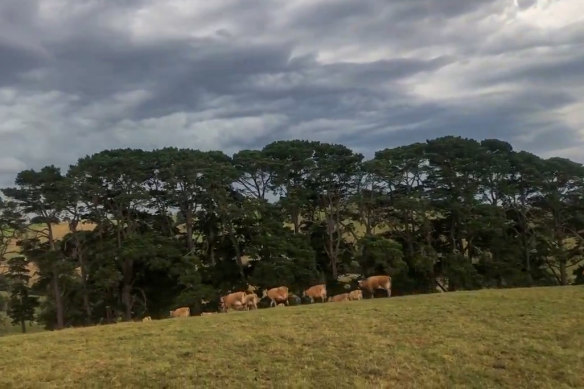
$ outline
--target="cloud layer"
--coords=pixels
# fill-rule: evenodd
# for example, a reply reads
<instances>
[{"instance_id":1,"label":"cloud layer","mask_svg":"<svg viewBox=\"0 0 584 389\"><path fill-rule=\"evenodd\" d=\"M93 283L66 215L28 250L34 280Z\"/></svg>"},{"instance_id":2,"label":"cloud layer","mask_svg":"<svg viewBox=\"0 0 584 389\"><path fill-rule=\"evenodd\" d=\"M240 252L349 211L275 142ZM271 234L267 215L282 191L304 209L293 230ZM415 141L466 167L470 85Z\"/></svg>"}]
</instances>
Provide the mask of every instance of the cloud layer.
<instances>
[{"instance_id":1,"label":"cloud layer","mask_svg":"<svg viewBox=\"0 0 584 389\"><path fill-rule=\"evenodd\" d=\"M204 149L221 149L230 153L242 148L260 147L276 139L297 138L341 142L369 156L376 150L450 134L476 138L496 137L543 156L561 155L584 163L584 2L564 0L360 0L282 0L274 1L198 0L40 0L36 1L2 0L0 8L0 185L10 185L19 170L53 164L66 168L82 156L107 148L183 146Z\"/></svg>"}]
</instances>

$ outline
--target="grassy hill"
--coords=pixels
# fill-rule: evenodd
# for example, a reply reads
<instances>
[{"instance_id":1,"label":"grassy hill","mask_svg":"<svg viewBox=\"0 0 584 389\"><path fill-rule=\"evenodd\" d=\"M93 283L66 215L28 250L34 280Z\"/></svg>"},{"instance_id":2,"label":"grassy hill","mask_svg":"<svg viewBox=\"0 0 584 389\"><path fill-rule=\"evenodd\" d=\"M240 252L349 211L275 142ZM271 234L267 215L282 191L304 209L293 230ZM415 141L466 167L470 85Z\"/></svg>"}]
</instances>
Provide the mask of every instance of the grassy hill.
<instances>
[{"instance_id":1,"label":"grassy hill","mask_svg":"<svg viewBox=\"0 0 584 389\"><path fill-rule=\"evenodd\" d=\"M357 302L319 304L147 322L129 323L24 335L12 335L0 338L0 387L229 387L321 387L325 388L384 387L550 387L584 387L584 287L562 287L464 292L377 299Z\"/></svg>"}]
</instances>

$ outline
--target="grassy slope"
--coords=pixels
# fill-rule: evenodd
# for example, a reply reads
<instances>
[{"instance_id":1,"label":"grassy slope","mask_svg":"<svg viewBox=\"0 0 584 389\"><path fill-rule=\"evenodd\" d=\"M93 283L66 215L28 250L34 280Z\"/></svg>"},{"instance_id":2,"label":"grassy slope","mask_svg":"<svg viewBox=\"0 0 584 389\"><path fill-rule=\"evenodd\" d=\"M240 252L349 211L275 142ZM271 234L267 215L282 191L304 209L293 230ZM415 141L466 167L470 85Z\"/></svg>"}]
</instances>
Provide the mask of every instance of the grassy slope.
<instances>
[{"instance_id":1,"label":"grassy slope","mask_svg":"<svg viewBox=\"0 0 584 389\"><path fill-rule=\"evenodd\" d=\"M127 323L38 334L6 336L0 339L0 387L48 385L42 387L163 387L191 387L196 383L198 387L337 387L429 387L584 387L584 287L556 287L507 290L489 290L380 299L357 302L320 304L157 321L146 323Z\"/></svg>"}]
</instances>

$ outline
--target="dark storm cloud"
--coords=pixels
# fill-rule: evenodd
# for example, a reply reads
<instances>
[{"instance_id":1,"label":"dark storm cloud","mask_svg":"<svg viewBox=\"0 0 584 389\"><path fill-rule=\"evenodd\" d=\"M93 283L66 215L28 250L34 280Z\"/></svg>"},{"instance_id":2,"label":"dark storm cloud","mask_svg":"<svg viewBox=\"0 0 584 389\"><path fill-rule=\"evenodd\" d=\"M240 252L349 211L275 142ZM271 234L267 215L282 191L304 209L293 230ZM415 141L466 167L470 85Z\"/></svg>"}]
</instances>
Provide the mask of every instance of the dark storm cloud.
<instances>
[{"instance_id":1,"label":"dark storm cloud","mask_svg":"<svg viewBox=\"0 0 584 389\"><path fill-rule=\"evenodd\" d=\"M571 54L569 58L558 58L550 61L550 58L543 58L526 64L519 69L504 70L499 74L486 77L482 80L482 84L486 85L494 83L523 81L525 82L560 86L567 85L574 85L574 83L584 84L584 52L581 51Z\"/></svg>"},{"instance_id":2,"label":"dark storm cloud","mask_svg":"<svg viewBox=\"0 0 584 389\"><path fill-rule=\"evenodd\" d=\"M537 0L445 0L281 1L277 2L224 0L181 2L150 0L83 1L61 0L20 1L0 1L0 185L10 184L18 170L53 163L65 167L83 155L106 148L182 146L221 149L231 153L239 148L259 147L276 139L306 138L344 143L370 156L375 150L452 134L480 139L497 137L511 142L517 148L545 154L576 148L582 143L584 61L580 51L584 29L577 19L577 6ZM579 151L569 151L572 158L584 160Z\"/></svg>"}]
</instances>

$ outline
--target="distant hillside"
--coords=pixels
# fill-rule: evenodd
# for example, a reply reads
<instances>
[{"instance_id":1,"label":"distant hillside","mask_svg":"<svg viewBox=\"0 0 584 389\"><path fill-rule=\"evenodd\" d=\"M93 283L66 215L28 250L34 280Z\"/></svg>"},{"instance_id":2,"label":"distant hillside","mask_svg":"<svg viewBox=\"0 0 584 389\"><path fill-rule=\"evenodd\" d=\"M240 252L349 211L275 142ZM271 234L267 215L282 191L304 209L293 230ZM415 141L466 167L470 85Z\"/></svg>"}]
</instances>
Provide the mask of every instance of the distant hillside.
<instances>
[{"instance_id":1,"label":"distant hillside","mask_svg":"<svg viewBox=\"0 0 584 389\"><path fill-rule=\"evenodd\" d=\"M53 233L56 240L60 240L70 232L69 229L68 223L65 222L52 225ZM47 240L37 231L42 231L46 226L38 224L40 225L32 225L27 233L28 238L37 236L42 240ZM17 239L10 242L8 249L9 254L6 256L9 258L19 255L20 249L17 245ZM29 263L28 267L31 275L31 284L35 282L38 277L36 273L37 269L34 263ZM97 224L85 222L86 223L80 223L77 227L78 230L93 230ZM7 263L0 261L0 274L7 272ZM36 230L38 234L34 234Z\"/></svg>"}]
</instances>

